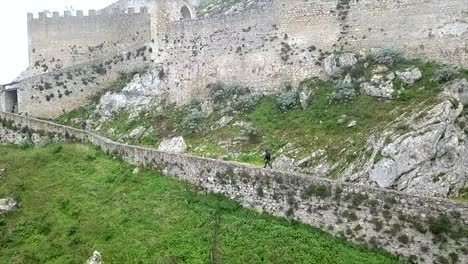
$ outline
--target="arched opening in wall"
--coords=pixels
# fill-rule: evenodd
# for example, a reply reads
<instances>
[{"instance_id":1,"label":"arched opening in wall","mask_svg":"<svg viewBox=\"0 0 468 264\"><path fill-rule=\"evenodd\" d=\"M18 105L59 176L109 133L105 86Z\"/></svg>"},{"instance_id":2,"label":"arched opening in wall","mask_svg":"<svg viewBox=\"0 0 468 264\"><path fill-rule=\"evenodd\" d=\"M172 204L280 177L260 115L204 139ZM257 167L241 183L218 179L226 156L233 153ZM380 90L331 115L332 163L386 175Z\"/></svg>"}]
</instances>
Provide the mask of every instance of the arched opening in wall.
<instances>
[{"instance_id":1,"label":"arched opening in wall","mask_svg":"<svg viewBox=\"0 0 468 264\"><path fill-rule=\"evenodd\" d=\"M185 20L192 19L192 15L190 9L186 6L182 6L181 10L180 11L182 20Z\"/></svg>"}]
</instances>

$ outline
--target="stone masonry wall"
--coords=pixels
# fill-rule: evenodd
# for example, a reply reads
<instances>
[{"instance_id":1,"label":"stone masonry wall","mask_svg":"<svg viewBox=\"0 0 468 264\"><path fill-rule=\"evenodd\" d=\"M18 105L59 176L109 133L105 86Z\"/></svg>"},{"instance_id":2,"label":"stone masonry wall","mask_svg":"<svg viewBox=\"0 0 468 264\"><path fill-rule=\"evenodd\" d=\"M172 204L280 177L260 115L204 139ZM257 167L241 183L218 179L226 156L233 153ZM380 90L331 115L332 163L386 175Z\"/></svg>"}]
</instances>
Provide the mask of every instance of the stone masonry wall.
<instances>
[{"instance_id":1,"label":"stone masonry wall","mask_svg":"<svg viewBox=\"0 0 468 264\"><path fill-rule=\"evenodd\" d=\"M157 10L165 9L165 5L157 7L152 19L152 36L156 41L154 46L157 52L153 54L154 62L162 66L167 74L167 81L164 85L173 92L173 99L179 103L186 103L194 96L204 96L208 92L205 85L218 81L249 86L262 93L273 93L279 91L284 85L289 83L296 85L305 78L316 76L323 76L322 62L327 55L333 52L349 51L366 54L377 48L394 47L402 49L411 57L424 57L446 63L468 66L468 7L465 0L404 0L400 1L386 0L381 1L369 0L322 0L318 1L290 0L260 0L248 10L225 15L217 15L188 20L180 21L167 15L162 19L165 13Z\"/></svg>"},{"instance_id":2,"label":"stone masonry wall","mask_svg":"<svg viewBox=\"0 0 468 264\"><path fill-rule=\"evenodd\" d=\"M28 14L29 60L29 76L49 72L100 58L106 57L117 52L125 51L131 47L143 45L151 41L151 18L146 8L142 8L139 13L135 13L135 9L131 8L125 13L118 9L114 10L114 13L100 13L90 10L88 16L84 16L82 11L77 11L77 16L71 16L70 12L65 12L63 18L58 12L54 12L53 17L47 17L44 13L40 13L38 18L33 18L33 14Z\"/></svg>"},{"instance_id":3,"label":"stone masonry wall","mask_svg":"<svg viewBox=\"0 0 468 264\"><path fill-rule=\"evenodd\" d=\"M147 45L129 48L124 52L119 52L106 57L54 71L50 73L39 75L23 80L19 83L18 96L19 113L30 115L43 118L55 118L65 113L75 109L81 106L91 97L109 86L109 84L117 79L120 74L136 72L143 70L150 64L150 55L152 51Z\"/></svg>"},{"instance_id":4,"label":"stone masonry wall","mask_svg":"<svg viewBox=\"0 0 468 264\"><path fill-rule=\"evenodd\" d=\"M123 158L132 164L162 171L165 175L189 182L213 192L223 194L254 210L292 219L317 227L332 234L342 236L356 243L373 248L378 248L407 257L418 263L468 263L468 204L444 199L419 197L397 192L358 185L336 182L325 179L292 173L262 169L251 166L183 155L164 153L151 149L117 143L92 133L18 115L0 112L1 124L8 123L17 129L42 131L46 134L57 134L69 138L93 143L106 152Z\"/></svg>"}]
</instances>

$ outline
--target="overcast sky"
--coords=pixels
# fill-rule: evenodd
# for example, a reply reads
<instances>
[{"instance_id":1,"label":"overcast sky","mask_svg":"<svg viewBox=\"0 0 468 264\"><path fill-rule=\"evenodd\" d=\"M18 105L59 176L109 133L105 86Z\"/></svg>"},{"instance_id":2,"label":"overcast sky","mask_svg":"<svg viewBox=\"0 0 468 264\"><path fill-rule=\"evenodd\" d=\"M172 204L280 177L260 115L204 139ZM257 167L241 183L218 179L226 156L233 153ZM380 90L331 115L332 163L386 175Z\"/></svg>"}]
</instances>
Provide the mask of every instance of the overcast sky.
<instances>
[{"instance_id":1,"label":"overcast sky","mask_svg":"<svg viewBox=\"0 0 468 264\"><path fill-rule=\"evenodd\" d=\"M9 83L28 67L27 15L28 11L34 13L34 17L38 17L37 12L46 10L53 11L58 11L63 15L63 10L84 10L86 15L88 9L100 9L118 0L14 0L12 1L8 0L3 2L4 10L0 16L0 36L2 36L0 43L0 84Z\"/></svg>"}]
</instances>

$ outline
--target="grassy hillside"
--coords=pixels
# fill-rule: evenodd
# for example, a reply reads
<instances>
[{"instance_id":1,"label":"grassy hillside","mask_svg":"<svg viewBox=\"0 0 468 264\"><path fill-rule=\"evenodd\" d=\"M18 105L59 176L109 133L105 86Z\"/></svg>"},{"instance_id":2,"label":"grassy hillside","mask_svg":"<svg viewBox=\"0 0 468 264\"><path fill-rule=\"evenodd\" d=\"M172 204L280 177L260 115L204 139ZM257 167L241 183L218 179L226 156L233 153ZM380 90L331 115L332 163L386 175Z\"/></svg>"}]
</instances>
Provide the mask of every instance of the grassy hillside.
<instances>
[{"instance_id":1,"label":"grassy hillside","mask_svg":"<svg viewBox=\"0 0 468 264\"><path fill-rule=\"evenodd\" d=\"M133 167L123 162L105 155L90 145L54 145L41 149L21 149L14 147L0 147L0 166L6 168L6 175L0 178L0 197L15 197L23 203L16 212L0 217L0 263L84 263L94 250L102 251L105 263L296 263L337 263L356 264L399 263L395 258L387 254L369 251L328 235L314 228L242 209L237 204L219 196L202 194L198 189L148 171L135 172Z\"/></svg>"},{"instance_id":2,"label":"grassy hillside","mask_svg":"<svg viewBox=\"0 0 468 264\"><path fill-rule=\"evenodd\" d=\"M394 100L385 100L368 96L359 93L351 103L330 103L330 96L335 90L335 82L331 80L308 79L303 81L300 89L314 91L308 102L310 106L304 111L298 104L287 110L278 108L278 96L265 96L258 98L249 108L227 110L234 99L249 95L228 94L224 97L212 114L200 117L193 114L196 107L190 105L184 108L176 108L168 106L161 112L149 110L136 119L129 118L129 113L122 112L109 122L101 125L100 133L107 137L128 143L149 146L156 146L162 138L183 135L188 145L190 154L214 158L221 158L254 164L262 164L262 153L265 148L270 149L274 157L279 156L276 152L287 144L297 149L293 156L298 159L305 157L320 149L325 150L328 156L323 158L334 164L339 158L342 164L348 163L356 158L356 153L361 153L369 135L378 132L400 115L430 106L438 102L439 86L433 79L440 65L420 60L402 60L390 67L389 72L405 69L409 67L419 67L424 77L411 86L406 86L395 78L394 84L399 93ZM95 103L67 114L55 120L61 124L74 125L79 124L88 119L93 120ZM350 73L356 80L362 78L369 79L373 75L372 71L375 63L370 60L363 60ZM149 129L150 133L139 139L121 140L133 130L140 126ZM222 116L230 116L234 120L225 127L217 129L215 124ZM199 129L191 131L184 125L187 120L197 125ZM249 132L237 124L248 122L252 128ZM468 70L460 71L460 77L468 78ZM243 87L226 87L232 90L242 90ZM351 121L356 121L356 126L348 128ZM339 166L331 175L338 173L341 168Z\"/></svg>"}]
</instances>

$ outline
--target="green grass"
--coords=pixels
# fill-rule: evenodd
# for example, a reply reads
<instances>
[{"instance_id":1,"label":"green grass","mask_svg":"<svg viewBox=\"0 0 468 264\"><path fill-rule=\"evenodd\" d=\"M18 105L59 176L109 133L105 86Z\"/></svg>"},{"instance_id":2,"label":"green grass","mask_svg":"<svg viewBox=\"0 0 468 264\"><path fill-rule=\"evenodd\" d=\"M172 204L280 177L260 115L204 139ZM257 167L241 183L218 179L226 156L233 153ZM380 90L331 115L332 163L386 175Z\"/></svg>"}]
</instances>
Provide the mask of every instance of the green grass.
<instances>
[{"instance_id":1,"label":"green grass","mask_svg":"<svg viewBox=\"0 0 468 264\"><path fill-rule=\"evenodd\" d=\"M242 209L238 204L216 195L204 195L196 188L159 175L155 172L145 171L133 174L133 167L117 159L113 159L89 145L52 145L42 149L22 149L6 146L0 147L0 165L6 168L6 175L1 178L0 197L15 197L21 200L21 207L15 212L0 217L0 263L84 263L94 250L100 250L106 263L320 263L373 263L398 263L397 259L385 253L370 251L326 234L314 228Z\"/></svg>"}]
</instances>

